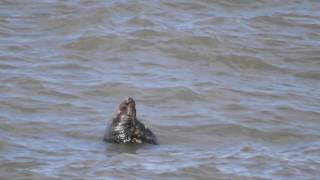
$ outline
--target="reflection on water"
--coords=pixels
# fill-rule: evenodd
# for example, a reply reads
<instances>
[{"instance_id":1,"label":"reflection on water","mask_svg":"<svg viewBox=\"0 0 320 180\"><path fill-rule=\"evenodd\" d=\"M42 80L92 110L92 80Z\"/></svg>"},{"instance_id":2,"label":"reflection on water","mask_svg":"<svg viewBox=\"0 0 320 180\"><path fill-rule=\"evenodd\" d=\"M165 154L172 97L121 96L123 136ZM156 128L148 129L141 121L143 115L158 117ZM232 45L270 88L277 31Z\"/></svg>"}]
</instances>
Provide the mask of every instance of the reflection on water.
<instances>
[{"instance_id":1,"label":"reflection on water","mask_svg":"<svg viewBox=\"0 0 320 180\"><path fill-rule=\"evenodd\" d=\"M320 159L320 108L320 60L320 3L316 1L296 1L288 0L273 2L264 0L254 1L204 1L106 1L0 1L0 173L2 179L100 179L110 178L119 179L209 179L213 177L219 179L310 179L319 177ZM116 105L127 95L136 98L138 117L157 134L160 146L147 145L129 146L103 143L102 138L106 125Z\"/></svg>"}]
</instances>

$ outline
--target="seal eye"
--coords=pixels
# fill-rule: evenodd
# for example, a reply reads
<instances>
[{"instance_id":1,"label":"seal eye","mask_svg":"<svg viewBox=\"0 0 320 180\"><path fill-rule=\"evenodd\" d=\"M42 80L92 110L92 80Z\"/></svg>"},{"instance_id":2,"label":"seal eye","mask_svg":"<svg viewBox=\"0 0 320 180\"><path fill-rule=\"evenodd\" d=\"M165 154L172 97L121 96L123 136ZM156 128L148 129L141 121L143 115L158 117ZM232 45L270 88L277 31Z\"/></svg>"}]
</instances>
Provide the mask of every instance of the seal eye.
<instances>
[{"instance_id":1,"label":"seal eye","mask_svg":"<svg viewBox=\"0 0 320 180\"><path fill-rule=\"evenodd\" d=\"M118 115L122 114L126 114L127 109L127 105L122 103L122 104L119 105L118 109L116 114Z\"/></svg>"}]
</instances>

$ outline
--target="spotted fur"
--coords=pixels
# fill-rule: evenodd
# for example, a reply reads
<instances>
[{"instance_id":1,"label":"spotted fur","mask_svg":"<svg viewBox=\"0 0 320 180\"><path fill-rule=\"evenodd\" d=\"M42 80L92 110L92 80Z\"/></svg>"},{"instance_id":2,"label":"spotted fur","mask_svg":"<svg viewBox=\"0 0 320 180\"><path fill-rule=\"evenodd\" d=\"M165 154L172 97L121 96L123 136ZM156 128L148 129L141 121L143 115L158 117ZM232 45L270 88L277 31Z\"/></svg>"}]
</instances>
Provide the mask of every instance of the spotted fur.
<instances>
[{"instance_id":1,"label":"spotted fur","mask_svg":"<svg viewBox=\"0 0 320 180\"><path fill-rule=\"evenodd\" d=\"M142 123L136 118L136 114L135 103L132 98L128 97L123 101L120 104L113 114L112 122L105 134L104 140L108 142L121 143L129 143L136 144L143 143L158 144L156 136Z\"/></svg>"}]
</instances>

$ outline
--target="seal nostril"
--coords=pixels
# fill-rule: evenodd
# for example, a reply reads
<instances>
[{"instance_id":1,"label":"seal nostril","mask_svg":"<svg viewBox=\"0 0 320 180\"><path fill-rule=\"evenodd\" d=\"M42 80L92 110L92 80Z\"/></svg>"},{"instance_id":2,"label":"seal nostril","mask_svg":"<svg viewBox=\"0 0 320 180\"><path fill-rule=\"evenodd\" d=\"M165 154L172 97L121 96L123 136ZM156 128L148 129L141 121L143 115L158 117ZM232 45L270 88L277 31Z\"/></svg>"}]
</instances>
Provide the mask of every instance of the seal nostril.
<instances>
[{"instance_id":1,"label":"seal nostril","mask_svg":"<svg viewBox=\"0 0 320 180\"><path fill-rule=\"evenodd\" d=\"M127 97L126 100L126 101L128 104L134 101L133 100L131 97Z\"/></svg>"}]
</instances>

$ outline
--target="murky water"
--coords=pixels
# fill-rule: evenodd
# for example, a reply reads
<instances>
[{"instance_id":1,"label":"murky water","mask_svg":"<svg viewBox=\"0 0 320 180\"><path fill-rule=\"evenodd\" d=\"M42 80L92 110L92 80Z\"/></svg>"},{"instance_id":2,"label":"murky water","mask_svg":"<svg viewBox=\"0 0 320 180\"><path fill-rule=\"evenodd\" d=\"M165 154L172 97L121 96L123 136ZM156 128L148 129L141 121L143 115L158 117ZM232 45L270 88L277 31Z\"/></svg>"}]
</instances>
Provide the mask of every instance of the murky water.
<instances>
[{"instance_id":1,"label":"murky water","mask_svg":"<svg viewBox=\"0 0 320 180\"><path fill-rule=\"evenodd\" d=\"M12 0L0 0L0 179L319 179L320 172L320 2L316 0L284 0L280 1L264 0L237 0L133 1L106 1ZM102 139L105 128L117 104L128 95L136 99L139 118L158 135L160 146L144 145L131 147L104 143Z\"/></svg>"}]
</instances>

